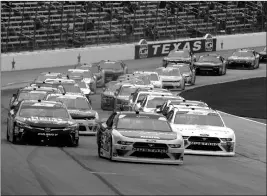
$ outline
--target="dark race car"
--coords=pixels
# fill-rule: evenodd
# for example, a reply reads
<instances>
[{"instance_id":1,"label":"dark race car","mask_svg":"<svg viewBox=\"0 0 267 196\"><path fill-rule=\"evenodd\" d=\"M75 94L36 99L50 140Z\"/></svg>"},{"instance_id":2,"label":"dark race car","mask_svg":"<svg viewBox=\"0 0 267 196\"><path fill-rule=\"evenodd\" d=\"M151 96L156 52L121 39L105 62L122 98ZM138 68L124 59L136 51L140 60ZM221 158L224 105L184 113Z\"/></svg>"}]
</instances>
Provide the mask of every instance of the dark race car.
<instances>
[{"instance_id":1,"label":"dark race car","mask_svg":"<svg viewBox=\"0 0 267 196\"><path fill-rule=\"evenodd\" d=\"M43 90L40 88L25 87L18 90L16 94L13 94L13 95L10 100L9 105L11 109L15 107L20 101L25 100L44 100L47 95L47 94L51 93L51 92L44 90Z\"/></svg>"},{"instance_id":2,"label":"dark race car","mask_svg":"<svg viewBox=\"0 0 267 196\"><path fill-rule=\"evenodd\" d=\"M194 63L194 67L196 70L196 72L197 74L201 72L211 72L220 75L225 75L227 71L226 64L226 63L225 59L221 56L217 54L205 54L207 55L200 56L197 62Z\"/></svg>"},{"instance_id":3,"label":"dark race car","mask_svg":"<svg viewBox=\"0 0 267 196\"><path fill-rule=\"evenodd\" d=\"M227 67L228 69L233 68L239 68L237 67L244 68L255 69L259 68L259 64L260 56L255 50L251 49L238 49L240 50L236 50L227 60Z\"/></svg>"},{"instance_id":4,"label":"dark race car","mask_svg":"<svg viewBox=\"0 0 267 196\"><path fill-rule=\"evenodd\" d=\"M185 50L187 49L183 50L176 50L178 51L172 50L168 55L168 56L163 58L163 67L167 67L169 63L185 63L190 65L191 67L196 60L196 56L189 50Z\"/></svg>"},{"instance_id":5,"label":"dark race car","mask_svg":"<svg viewBox=\"0 0 267 196\"><path fill-rule=\"evenodd\" d=\"M267 54L266 47L261 51L259 52L260 58L260 62L267 62Z\"/></svg>"},{"instance_id":6,"label":"dark race car","mask_svg":"<svg viewBox=\"0 0 267 196\"><path fill-rule=\"evenodd\" d=\"M167 66L171 67L175 67L179 68L180 72L184 78L185 79L185 83L190 85L194 85L196 80L196 73L195 69L190 67L190 65L183 63L176 63L178 64L173 63Z\"/></svg>"},{"instance_id":7,"label":"dark race car","mask_svg":"<svg viewBox=\"0 0 267 196\"><path fill-rule=\"evenodd\" d=\"M128 73L128 69L126 64L122 61L115 61L103 60L98 63L94 64L91 69L95 70L93 72L97 79L97 87L104 87L106 83L117 80L117 78L121 75L126 74Z\"/></svg>"},{"instance_id":8,"label":"dark race car","mask_svg":"<svg viewBox=\"0 0 267 196\"><path fill-rule=\"evenodd\" d=\"M112 81L108 83L107 83L105 88L103 88L103 92L101 94L101 109L104 110L112 111L114 108L114 104L115 96L114 94L119 87L124 83L116 81Z\"/></svg>"},{"instance_id":9,"label":"dark race car","mask_svg":"<svg viewBox=\"0 0 267 196\"><path fill-rule=\"evenodd\" d=\"M7 130L6 134L7 140L13 143L39 143L40 141L44 143L62 144L72 146L78 146L79 140L78 124L73 120L68 112L66 107L63 103L59 102L46 101L36 100L26 100L22 101L8 113L7 124Z\"/></svg>"}]
</instances>

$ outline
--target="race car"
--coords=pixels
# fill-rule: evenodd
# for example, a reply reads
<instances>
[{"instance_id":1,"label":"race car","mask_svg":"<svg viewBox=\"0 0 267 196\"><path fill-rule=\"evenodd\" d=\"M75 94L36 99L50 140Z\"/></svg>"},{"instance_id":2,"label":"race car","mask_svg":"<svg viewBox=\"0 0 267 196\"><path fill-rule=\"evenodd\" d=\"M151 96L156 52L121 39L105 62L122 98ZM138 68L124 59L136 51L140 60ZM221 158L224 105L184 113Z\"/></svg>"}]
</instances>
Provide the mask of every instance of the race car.
<instances>
[{"instance_id":1,"label":"race car","mask_svg":"<svg viewBox=\"0 0 267 196\"><path fill-rule=\"evenodd\" d=\"M101 109L104 110L112 111L114 108L115 93L118 88L124 83L116 81L110 81L112 82L107 83L105 88L104 88L102 93L101 94Z\"/></svg>"},{"instance_id":2,"label":"race car","mask_svg":"<svg viewBox=\"0 0 267 196\"><path fill-rule=\"evenodd\" d=\"M40 88L38 87L43 88L48 88L57 89L62 93L66 93L66 92L65 88L60 84L62 83L47 83L44 81L42 82L36 82L30 83L30 85L31 87Z\"/></svg>"},{"instance_id":3,"label":"race car","mask_svg":"<svg viewBox=\"0 0 267 196\"><path fill-rule=\"evenodd\" d=\"M116 112L110 115L106 122L102 123L97 133L98 156L101 158L106 158L112 161L143 162L147 163L170 164L183 164L184 148L183 139L180 133L174 132L171 128L165 117L153 113L131 112Z\"/></svg>"},{"instance_id":4,"label":"race car","mask_svg":"<svg viewBox=\"0 0 267 196\"><path fill-rule=\"evenodd\" d=\"M148 75L150 82L153 84L154 88L162 88L162 82L161 78L160 78L158 73L157 72L143 71L135 71L134 74L144 74Z\"/></svg>"},{"instance_id":5,"label":"race car","mask_svg":"<svg viewBox=\"0 0 267 196\"><path fill-rule=\"evenodd\" d=\"M80 81L78 81L76 82L84 95L85 95L88 100L91 101L90 96L91 92L90 87L88 84L88 83L85 82L84 79Z\"/></svg>"},{"instance_id":6,"label":"race car","mask_svg":"<svg viewBox=\"0 0 267 196\"><path fill-rule=\"evenodd\" d=\"M15 144L20 143L35 143L39 142L46 143L59 144L64 146L66 145L75 147L79 145L78 124L72 119L65 106L65 105L59 102L48 101L38 100L24 100L20 101L16 107L10 110L8 114L7 121L7 130L6 134L7 140Z\"/></svg>"},{"instance_id":7,"label":"race car","mask_svg":"<svg viewBox=\"0 0 267 196\"><path fill-rule=\"evenodd\" d=\"M164 88L170 90L178 90L176 89L184 90L185 88L185 82L184 78L181 74L179 68L172 67L168 67L164 68L165 67L160 67L155 70L159 75L162 80L162 88Z\"/></svg>"},{"instance_id":8,"label":"race car","mask_svg":"<svg viewBox=\"0 0 267 196\"><path fill-rule=\"evenodd\" d=\"M122 111L124 110L124 106L125 107L127 111L130 103L129 100L129 98L134 91L139 87L141 87L142 86L131 84L123 84L115 91L114 96L115 94L114 101L114 105L113 110L116 111Z\"/></svg>"},{"instance_id":9,"label":"race car","mask_svg":"<svg viewBox=\"0 0 267 196\"><path fill-rule=\"evenodd\" d=\"M44 100L44 99L49 92L48 91L36 88L25 87L20 89L19 89L16 94L12 94L14 95L12 96L9 103L10 109L14 108L20 101L25 100Z\"/></svg>"},{"instance_id":10,"label":"race car","mask_svg":"<svg viewBox=\"0 0 267 196\"><path fill-rule=\"evenodd\" d=\"M180 109L175 108L170 111L166 117L170 123L173 130L183 135L184 142L185 148L185 154L213 155L228 156L235 156L235 151L236 139L234 131L226 126L222 118L218 112L214 110L205 108L203 109L188 108Z\"/></svg>"},{"instance_id":11,"label":"race car","mask_svg":"<svg viewBox=\"0 0 267 196\"><path fill-rule=\"evenodd\" d=\"M83 93L79 86L74 80L70 79L63 79L57 78L55 79L47 79L46 78L45 83L58 84L62 85L64 88L66 93Z\"/></svg>"},{"instance_id":12,"label":"race car","mask_svg":"<svg viewBox=\"0 0 267 196\"><path fill-rule=\"evenodd\" d=\"M137 106L135 105L140 104L141 104L144 99L147 95L163 95L168 96L166 95L172 96L173 94L169 91L165 89L157 89L159 88L152 89L154 88L150 89L138 88L130 97L130 102L128 110L131 111L135 111ZM125 107L124 110L126 110Z\"/></svg>"},{"instance_id":13,"label":"race car","mask_svg":"<svg viewBox=\"0 0 267 196\"><path fill-rule=\"evenodd\" d=\"M34 79L34 82L42 82L49 78L53 79L57 78L61 78L62 76L62 74L61 73L53 72L41 72L39 76L38 75L36 79Z\"/></svg>"},{"instance_id":14,"label":"race car","mask_svg":"<svg viewBox=\"0 0 267 196\"><path fill-rule=\"evenodd\" d=\"M196 71L195 69L190 67L188 64L180 63L174 64L176 63L172 63L167 66L169 67L175 67L179 68L180 72L184 78L185 82L185 84L194 85L196 80Z\"/></svg>"},{"instance_id":15,"label":"race car","mask_svg":"<svg viewBox=\"0 0 267 196\"><path fill-rule=\"evenodd\" d=\"M185 63L190 65L191 68L193 64L196 60L196 56L189 50L185 49L186 50L172 50L168 55L168 56L163 58L163 67L167 67L169 63Z\"/></svg>"},{"instance_id":16,"label":"race car","mask_svg":"<svg viewBox=\"0 0 267 196\"><path fill-rule=\"evenodd\" d=\"M93 110L91 105L87 99L83 96L81 95L65 94L57 96L56 96L52 94L51 96L47 95L46 100L51 101L58 101L63 103L66 105L67 109L71 116L73 120L74 120L78 123L79 127L79 135L95 135L98 125L99 124L95 121L99 120L99 116L97 112Z\"/></svg>"},{"instance_id":17,"label":"race car","mask_svg":"<svg viewBox=\"0 0 267 196\"><path fill-rule=\"evenodd\" d=\"M234 52L230 57L228 57L226 65L228 69L233 68L241 67L244 68L255 69L259 68L260 55L254 50L252 49L247 49L243 48L245 49L239 49Z\"/></svg>"},{"instance_id":18,"label":"race car","mask_svg":"<svg viewBox=\"0 0 267 196\"><path fill-rule=\"evenodd\" d=\"M94 65L94 67L93 67L95 72L93 72L97 79L97 87L104 87L106 83L117 80L117 78L121 75L126 74L128 73L128 69L126 64L122 61L116 61L102 60Z\"/></svg>"},{"instance_id":19,"label":"race car","mask_svg":"<svg viewBox=\"0 0 267 196\"><path fill-rule=\"evenodd\" d=\"M90 92L91 94L95 94L96 92L96 76L94 76L90 70L86 69L80 69L76 68L78 69L69 69L67 75L69 79L75 79L77 78L84 81L90 88Z\"/></svg>"},{"instance_id":20,"label":"race car","mask_svg":"<svg viewBox=\"0 0 267 196\"><path fill-rule=\"evenodd\" d=\"M267 54L266 47L261 51L259 52L260 58L260 62L267 62Z\"/></svg>"},{"instance_id":21,"label":"race car","mask_svg":"<svg viewBox=\"0 0 267 196\"><path fill-rule=\"evenodd\" d=\"M220 75L225 75L227 71L226 63L225 59L221 56L217 54L207 54L199 57L199 58L193 65L196 72L198 74L201 72L211 72Z\"/></svg>"},{"instance_id":22,"label":"race car","mask_svg":"<svg viewBox=\"0 0 267 196\"><path fill-rule=\"evenodd\" d=\"M157 109L161 107L163 103L167 100L177 100L177 97L179 100L179 97L171 95L166 95L162 94L160 95L156 95L150 94L152 95L147 95L140 104L136 104L136 108L135 109L136 111L149 112L153 112L157 113ZM182 96L181 99L183 99Z\"/></svg>"},{"instance_id":23,"label":"race car","mask_svg":"<svg viewBox=\"0 0 267 196\"><path fill-rule=\"evenodd\" d=\"M171 111L173 107L182 106L189 106L205 108L209 108L208 104L205 103L201 101L190 100L182 99L178 99L176 100L169 100L165 102L164 103L159 110L159 113L161 113L165 116Z\"/></svg>"}]
</instances>

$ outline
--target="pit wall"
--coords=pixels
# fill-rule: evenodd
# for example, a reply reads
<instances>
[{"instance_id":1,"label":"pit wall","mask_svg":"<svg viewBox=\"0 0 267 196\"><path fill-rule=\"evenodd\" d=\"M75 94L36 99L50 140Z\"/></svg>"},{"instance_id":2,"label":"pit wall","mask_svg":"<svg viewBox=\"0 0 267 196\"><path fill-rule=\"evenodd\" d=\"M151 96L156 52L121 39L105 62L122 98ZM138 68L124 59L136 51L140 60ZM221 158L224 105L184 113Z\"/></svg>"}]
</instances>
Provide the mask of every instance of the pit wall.
<instances>
[{"instance_id":1,"label":"pit wall","mask_svg":"<svg viewBox=\"0 0 267 196\"><path fill-rule=\"evenodd\" d=\"M166 56L171 49L190 49L196 53L201 52L217 51L241 48L246 47L251 47L266 46L266 32L260 32L262 33L242 34L212 37L206 37L194 39L189 39L175 40L151 42L142 41L142 43L134 44L112 45L73 49L65 49L44 51L28 52L15 53L1 54L1 71L27 70L28 69L44 68L64 66L74 65L78 63L80 55L80 62L89 63L97 62L101 60L130 60L142 58L149 58L162 56Z\"/></svg>"}]
</instances>

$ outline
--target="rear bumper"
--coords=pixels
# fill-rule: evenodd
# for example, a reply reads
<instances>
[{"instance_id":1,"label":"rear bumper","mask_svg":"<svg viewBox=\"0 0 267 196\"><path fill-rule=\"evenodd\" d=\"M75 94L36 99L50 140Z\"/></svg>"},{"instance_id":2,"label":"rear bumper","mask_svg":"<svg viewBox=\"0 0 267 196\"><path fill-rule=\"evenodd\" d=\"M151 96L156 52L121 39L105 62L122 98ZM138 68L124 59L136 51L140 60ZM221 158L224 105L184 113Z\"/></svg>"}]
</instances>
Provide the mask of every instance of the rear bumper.
<instances>
[{"instance_id":1,"label":"rear bumper","mask_svg":"<svg viewBox=\"0 0 267 196\"><path fill-rule=\"evenodd\" d=\"M163 82L162 87L164 89L171 89L175 90L176 89L180 89L181 87L181 82Z\"/></svg>"},{"instance_id":2,"label":"rear bumper","mask_svg":"<svg viewBox=\"0 0 267 196\"><path fill-rule=\"evenodd\" d=\"M255 65L253 63L244 61L239 61L241 62L237 61L232 61L234 62L228 62L227 64L227 68L242 67L252 67Z\"/></svg>"},{"instance_id":3,"label":"rear bumper","mask_svg":"<svg viewBox=\"0 0 267 196\"><path fill-rule=\"evenodd\" d=\"M217 72L224 67L220 66L195 66L196 71L204 71Z\"/></svg>"},{"instance_id":4,"label":"rear bumper","mask_svg":"<svg viewBox=\"0 0 267 196\"><path fill-rule=\"evenodd\" d=\"M76 121L79 125L79 135L96 135L97 131L99 126L98 123L95 122L95 120L87 120L89 121L83 120L76 120Z\"/></svg>"}]
</instances>

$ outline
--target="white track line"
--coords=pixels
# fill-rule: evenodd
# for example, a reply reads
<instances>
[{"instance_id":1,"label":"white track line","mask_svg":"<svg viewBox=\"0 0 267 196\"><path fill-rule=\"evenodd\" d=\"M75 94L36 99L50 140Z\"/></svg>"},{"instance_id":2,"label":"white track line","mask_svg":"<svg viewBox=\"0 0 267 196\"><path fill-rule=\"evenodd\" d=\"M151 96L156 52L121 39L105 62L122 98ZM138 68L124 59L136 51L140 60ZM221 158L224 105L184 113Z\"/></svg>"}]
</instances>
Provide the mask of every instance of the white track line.
<instances>
[{"instance_id":1,"label":"white track line","mask_svg":"<svg viewBox=\"0 0 267 196\"><path fill-rule=\"evenodd\" d=\"M217 110L221 113L223 113L227 115L235 117L241 119L255 123L260 124L266 126L266 125L267 124L256 121L246 118L234 115L224 112Z\"/></svg>"},{"instance_id":2,"label":"white track line","mask_svg":"<svg viewBox=\"0 0 267 196\"><path fill-rule=\"evenodd\" d=\"M3 85L2 87L6 87L12 85L20 84L32 82L32 79L31 81L27 81L17 82L8 83Z\"/></svg>"}]
</instances>

